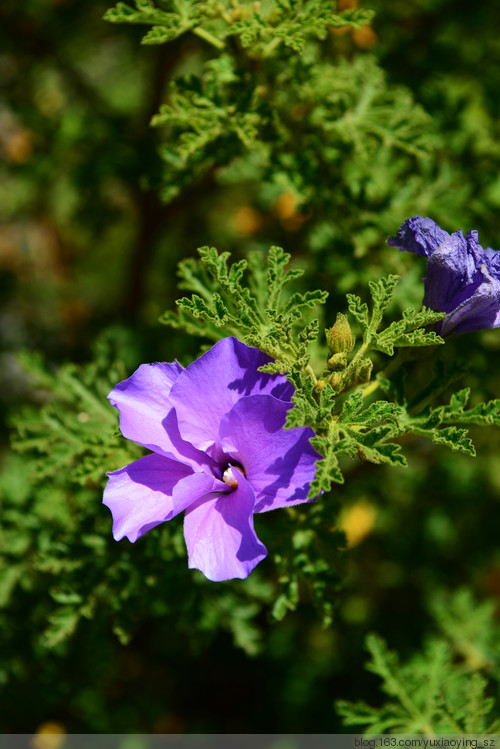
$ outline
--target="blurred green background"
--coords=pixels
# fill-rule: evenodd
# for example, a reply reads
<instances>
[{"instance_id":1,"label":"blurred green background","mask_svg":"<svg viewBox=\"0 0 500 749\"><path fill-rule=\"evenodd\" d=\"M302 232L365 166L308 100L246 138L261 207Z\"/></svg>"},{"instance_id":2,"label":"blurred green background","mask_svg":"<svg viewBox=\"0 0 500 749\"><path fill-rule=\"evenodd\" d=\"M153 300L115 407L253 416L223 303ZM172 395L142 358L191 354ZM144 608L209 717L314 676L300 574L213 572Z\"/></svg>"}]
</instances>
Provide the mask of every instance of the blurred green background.
<instances>
[{"instance_id":1,"label":"blurred green background","mask_svg":"<svg viewBox=\"0 0 500 749\"><path fill-rule=\"evenodd\" d=\"M500 598L500 471L498 434L491 429L474 433L479 458L457 456L415 439L407 445L410 466L404 473L354 461L348 468L348 482L332 495L326 543L337 543L336 510L351 546L341 571L342 590L333 575L322 595L335 606L332 625L326 628L305 583L298 608L277 622L271 612L282 583L275 567L259 568L246 581L213 585L187 569L180 526L158 528L134 546L112 541L110 513L100 505L104 473L126 463L132 455L116 445L101 457L101 471L82 478L77 446L69 461L41 468L39 442L22 454L11 451L6 428L14 423L22 433L50 401L55 417L112 433L116 419L104 398L110 386L145 361L191 361L202 343L157 324L158 316L178 298L175 271L178 262L206 243L240 254L279 243L306 269L304 285L329 289L328 322L345 307L345 291L364 293L366 281L388 271L404 275L398 303L421 302L423 264L386 247L386 239L409 215L428 215L447 230L478 228L482 245L500 248L500 9L496 1L462 5L448 0L370 0L376 19L362 30L336 29L322 45L324 60L358 75L361 91L371 80L389 114L409 111L416 130L414 151L389 142L363 155L348 134L341 134L345 148L321 139L299 107L303 81L282 105L289 112L295 96L295 148L273 176L240 155L203 163L175 196L169 190L172 172L160 149L177 138L176 131L148 126L178 74L199 71L208 54L201 40L185 36L164 47L140 47L140 28L103 22L108 3L95 0L4 0L0 10L0 395L3 429L0 484L0 731L29 733L52 721L68 732L335 733L343 730L333 705L336 698L380 701L377 679L363 670L365 633L375 630L404 655L416 650L435 627L427 602L466 583L480 597ZM475 401L499 393L500 332L490 331L449 341L446 361L468 360ZM290 519L273 517L257 524L258 535L276 555L294 530ZM77 391L80 379L101 394L104 416L94 425L89 396ZM55 454L65 439L49 419ZM299 166L302 144L319 156ZM41 358L25 357L28 374L17 352L40 352ZM64 362L75 362L80 368L58 370ZM298 521L307 529L308 515Z\"/></svg>"}]
</instances>

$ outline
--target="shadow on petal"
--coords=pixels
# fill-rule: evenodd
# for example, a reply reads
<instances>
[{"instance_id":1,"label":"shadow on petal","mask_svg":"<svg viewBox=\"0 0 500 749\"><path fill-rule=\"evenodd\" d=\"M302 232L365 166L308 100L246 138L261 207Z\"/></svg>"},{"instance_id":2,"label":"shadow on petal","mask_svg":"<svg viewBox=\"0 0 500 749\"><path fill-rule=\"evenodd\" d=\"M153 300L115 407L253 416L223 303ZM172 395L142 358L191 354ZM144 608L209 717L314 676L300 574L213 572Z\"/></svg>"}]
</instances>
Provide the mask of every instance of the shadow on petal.
<instances>
[{"instance_id":1,"label":"shadow on petal","mask_svg":"<svg viewBox=\"0 0 500 749\"><path fill-rule=\"evenodd\" d=\"M241 395L247 396L257 392L265 392L281 400L289 401L294 393L294 387L283 375L258 372L258 367L273 361L272 358L254 348L250 348L241 344L234 346L234 352L239 366L242 371L243 375L229 383L228 388L237 392Z\"/></svg>"},{"instance_id":2,"label":"shadow on petal","mask_svg":"<svg viewBox=\"0 0 500 749\"><path fill-rule=\"evenodd\" d=\"M189 567L201 570L206 577L214 582L236 578L245 579L257 564L267 555L267 551L255 534L252 514L255 501L254 491L242 476L238 490L224 495L208 495L203 497L186 510L184 532L189 558Z\"/></svg>"}]
</instances>

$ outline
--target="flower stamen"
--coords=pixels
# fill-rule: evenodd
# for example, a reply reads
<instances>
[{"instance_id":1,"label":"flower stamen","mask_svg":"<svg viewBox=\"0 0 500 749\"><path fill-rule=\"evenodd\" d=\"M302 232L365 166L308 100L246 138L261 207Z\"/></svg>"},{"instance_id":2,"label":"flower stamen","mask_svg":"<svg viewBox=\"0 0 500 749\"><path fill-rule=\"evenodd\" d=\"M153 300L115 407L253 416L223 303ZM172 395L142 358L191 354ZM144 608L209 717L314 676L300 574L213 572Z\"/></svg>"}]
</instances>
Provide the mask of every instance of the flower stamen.
<instances>
[{"instance_id":1,"label":"flower stamen","mask_svg":"<svg viewBox=\"0 0 500 749\"><path fill-rule=\"evenodd\" d=\"M223 473L222 479L227 485L233 489L238 489L238 484L237 476L234 472L237 471L244 475L243 467L229 465Z\"/></svg>"}]
</instances>

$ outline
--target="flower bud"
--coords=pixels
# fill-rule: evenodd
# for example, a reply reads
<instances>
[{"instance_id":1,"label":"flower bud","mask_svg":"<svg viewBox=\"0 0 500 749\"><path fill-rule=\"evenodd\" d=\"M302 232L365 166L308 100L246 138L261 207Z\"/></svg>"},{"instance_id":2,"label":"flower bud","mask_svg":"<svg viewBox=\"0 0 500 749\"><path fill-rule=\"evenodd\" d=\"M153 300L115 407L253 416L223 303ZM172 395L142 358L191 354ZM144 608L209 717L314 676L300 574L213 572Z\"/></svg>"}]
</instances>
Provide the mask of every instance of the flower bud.
<instances>
[{"instance_id":1,"label":"flower bud","mask_svg":"<svg viewBox=\"0 0 500 749\"><path fill-rule=\"evenodd\" d=\"M340 390L342 383L342 377L339 373L335 372L333 372L328 381L332 388L335 392L340 392Z\"/></svg>"},{"instance_id":2,"label":"flower bud","mask_svg":"<svg viewBox=\"0 0 500 749\"><path fill-rule=\"evenodd\" d=\"M333 354L328 360L327 365L330 371L340 371L347 366L347 355L344 353Z\"/></svg>"},{"instance_id":3,"label":"flower bud","mask_svg":"<svg viewBox=\"0 0 500 749\"><path fill-rule=\"evenodd\" d=\"M355 341L347 318L343 313L338 313L337 316L336 321L332 328L325 331L329 351L332 355L345 353L349 353L353 349Z\"/></svg>"}]
</instances>

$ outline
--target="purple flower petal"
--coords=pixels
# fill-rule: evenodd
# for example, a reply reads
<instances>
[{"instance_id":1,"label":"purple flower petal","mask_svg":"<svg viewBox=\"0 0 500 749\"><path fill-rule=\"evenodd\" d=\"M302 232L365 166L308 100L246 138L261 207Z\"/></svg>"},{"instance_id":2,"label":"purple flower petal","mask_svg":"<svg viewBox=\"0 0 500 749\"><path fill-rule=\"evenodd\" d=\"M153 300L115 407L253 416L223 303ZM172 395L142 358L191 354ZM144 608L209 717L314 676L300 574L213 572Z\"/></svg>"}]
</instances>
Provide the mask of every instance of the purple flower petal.
<instances>
[{"instance_id":1,"label":"purple flower petal","mask_svg":"<svg viewBox=\"0 0 500 749\"><path fill-rule=\"evenodd\" d=\"M293 386L282 375L271 375L258 372L258 367L272 361L269 357L256 349L247 347L234 338L225 338L220 341L201 357L190 365L179 375L170 393L170 401L175 408L177 414L179 430L183 438L199 449L207 452L216 459L222 457L218 446L220 418L242 397L258 393L268 393L282 400L288 400L294 392Z\"/></svg>"},{"instance_id":2,"label":"purple flower petal","mask_svg":"<svg viewBox=\"0 0 500 749\"><path fill-rule=\"evenodd\" d=\"M428 257L427 271L424 281L425 290L423 303L432 309L445 312L447 317L436 324L436 330L443 336L500 326L500 253L489 248L483 249L479 243L477 231L469 231L465 238L461 230L449 235L428 218L415 217L404 222L395 238L388 239L388 244L402 250L416 253Z\"/></svg>"},{"instance_id":3,"label":"purple flower petal","mask_svg":"<svg viewBox=\"0 0 500 749\"><path fill-rule=\"evenodd\" d=\"M401 251L411 252L429 257L450 235L429 218L423 218L418 216L409 219L403 223L397 233L397 236L389 238L388 245L397 248Z\"/></svg>"},{"instance_id":4,"label":"purple flower petal","mask_svg":"<svg viewBox=\"0 0 500 749\"><path fill-rule=\"evenodd\" d=\"M438 309L444 312L449 312L455 308L459 302L458 297L463 294L470 295L467 290L475 282L476 266L474 257L468 253L467 242L461 231L457 231L450 236L431 254L425 278L425 293L423 303L432 309Z\"/></svg>"},{"instance_id":5,"label":"purple flower petal","mask_svg":"<svg viewBox=\"0 0 500 749\"><path fill-rule=\"evenodd\" d=\"M182 367L177 362L167 363L142 364L132 376L117 385L111 392L108 397L112 405L120 410L120 428L124 437L144 446L151 450L168 456L175 452L163 421L171 409L169 398L171 387L182 371Z\"/></svg>"},{"instance_id":6,"label":"purple flower petal","mask_svg":"<svg viewBox=\"0 0 500 749\"><path fill-rule=\"evenodd\" d=\"M228 413L222 418L220 428L221 445L225 453L243 466L246 478L256 493L255 513L289 506L306 501L310 486L315 474L315 463L321 457L311 446L309 440L315 434L311 428L284 429L287 412L293 405L280 401L270 395L253 395L238 401Z\"/></svg>"},{"instance_id":7,"label":"purple flower petal","mask_svg":"<svg viewBox=\"0 0 500 749\"><path fill-rule=\"evenodd\" d=\"M117 385L108 396L110 401L120 412L120 428L123 436L167 457L177 459L198 471L201 465L213 472L216 464L207 454L198 450L182 438L179 432L176 413L170 402L170 391L173 384L183 369L178 363L169 364L165 363L145 364L140 366L132 376Z\"/></svg>"},{"instance_id":8,"label":"purple flower petal","mask_svg":"<svg viewBox=\"0 0 500 749\"><path fill-rule=\"evenodd\" d=\"M440 334L446 336L453 332L459 334L476 330L495 328L500 326L500 283L490 276L485 264L480 269L481 281L475 288L471 295L463 300L456 308L452 310L442 322Z\"/></svg>"},{"instance_id":9,"label":"purple flower petal","mask_svg":"<svg viewBox=\"0 0 500 749\"><path fill-rule=\"evenodd\" d=\"M133 542L150 529L186 510L184 530L191 568L198 568L213 581L246 577L268 553L254 532L253 513L306 501L309 485L314 475L314 463L320 457L309 445L310 429L283 430L294 388L283 376L260 373L258 367L272 360L259 351L248 347L231 337L222 341L183 371L178 364L143 365L127 380L116 387L108 397L119 410L123 435L156 452L110 475L103 502L112 510L114 538L126 536Z\"/></svg>"},{"instance_id":10,"label":"purple flower petal","mask_svg":"<svg viewBox=\"0 0 500 749\"><path fill-rule=\"evenodd\" d=\"M108 474L109 480L104 492L103 502L111 510L113 517L113 535L116 541L126 536L132 543L149 530L181 511L184 507L174 508L172 494L176 485L192 473L192 469L174 460L153 454L146 456L119 470Z\"/></svg>"},{"instance_id":11,"label":"purple flower petal","mask_svg":"<svg viewBox=\"0 0 500 749\"><path fill-rule=\"evenodd\" d=\"M256 536L253 523L253 513L255 496L252 488L242 475L237 489L227 494L206 495L187 509L184 524L184 533L189 556L189 567L201 570L206 577L213 581L220 581L236 578L246 578L254 568L267 554L266 549Z\"/></svg>"},{"instance_id":12,"label":"purple flower petal","mask_svg":"<svg viewBox=\"0 0 500 749\"><path fill-rule=\"evenodd\" d=\"M224 482L209 474L202 472L190 474L178 482L173 489L172 496L174 511L172 517L188 507L202 497L210 493L216 492L219 494L229 492L230 488Z\"/></svg>"}]
</instances>

